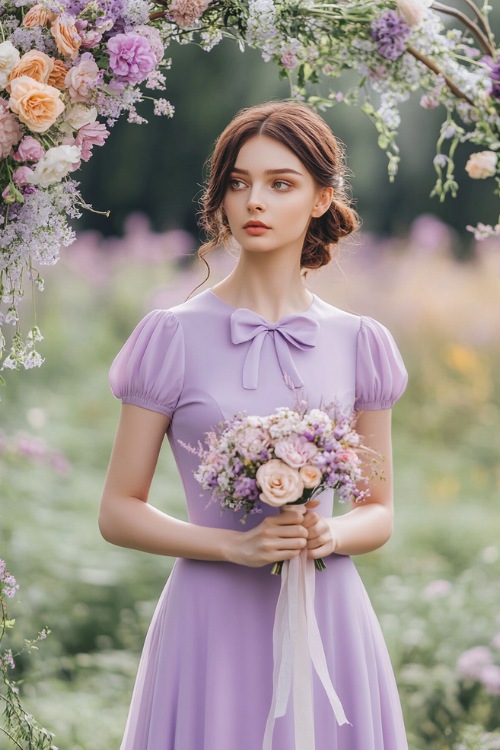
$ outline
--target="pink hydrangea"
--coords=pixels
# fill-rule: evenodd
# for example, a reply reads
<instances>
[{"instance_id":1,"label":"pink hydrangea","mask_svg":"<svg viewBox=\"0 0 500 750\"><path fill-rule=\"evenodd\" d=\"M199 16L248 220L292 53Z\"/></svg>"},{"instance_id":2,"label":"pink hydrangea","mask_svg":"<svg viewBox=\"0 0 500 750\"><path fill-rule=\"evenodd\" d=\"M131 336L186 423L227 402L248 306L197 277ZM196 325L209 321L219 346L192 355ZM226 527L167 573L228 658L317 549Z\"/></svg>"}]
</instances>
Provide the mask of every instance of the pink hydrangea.
<instances>
[{"instance_id":1,"label":"pink hydrangea","mask_svg":"<svg viewBox=\"0 0 500 750\"><path fill-rule=\"evenodd\" d=\"M133 32L129 32L121 34L117 34L108 41L108 47L110 58L110 68L120 81L127 84L140 83L146 78L148 73L156 67L157 61L148 41L145 37Z\"/></svg>"},{"instance_id":2,"label":"pink hydrangea","mask_svg":"<svg viewBox=\"0 0 500 750\"><path fill-rule=\"evenodd\" d=\"M18 121L9 109L6 101L2 99L0 102L0 159L6 158L11 152L13 147L18 144L22 137L22 131Z\"/></svg>"},{"instance_id":3,"label":"pink hydrangea","mask_svg":"<svg viewBox=\"0 0 500 750\"><path fill-rule=\"evenodd\" d=\"M173 0L168 11L168 17L172 20L179 26L184 29L194 27L203 13L208 7L210 3L209 0Z\"/></svg>"}]
</instances>

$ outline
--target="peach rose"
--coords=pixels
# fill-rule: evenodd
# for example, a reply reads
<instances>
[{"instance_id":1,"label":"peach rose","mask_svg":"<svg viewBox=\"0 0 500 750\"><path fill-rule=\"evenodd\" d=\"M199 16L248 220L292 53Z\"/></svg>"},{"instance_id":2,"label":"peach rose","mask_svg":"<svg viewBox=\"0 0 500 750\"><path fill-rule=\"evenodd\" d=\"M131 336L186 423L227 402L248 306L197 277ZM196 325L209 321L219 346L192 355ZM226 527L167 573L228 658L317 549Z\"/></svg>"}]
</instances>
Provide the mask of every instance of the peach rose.
<instances>
[{"instance_id":1,"label":"peach rose","mask_svg":"<svg viewBox=\"0 0 500 750\"><path fill-rule=\"evenodd\" d=\"M67 68L61 60L54 60L54 67L48 79L47 83L52 86L60 90L64 90L66 86L65 85L65 78L67 74L68 70Z\"/></svg>"},{"instance_id":2,"label":"peach rose","mask_svg":"<svg viewBox=\"0 0 500 750\"><path fill-rule=\"evenodd\" d=\"M27 76L42 83L48 83L48 79L54 68L54 60L44 53L34 49L32 49L21 57L20 61L11 72L9 76L9 84L16 78L23 76Z\"/></svg>"},{"instance_id":3,"label":"peach rose","mask_svg":"<svg viewBox=\"0 0 500 750\"><path fill-rule=\"evenodd\" d=\"M55 40L58 51L61 55L75 59L82 42L81 38L71 17L58 15L51 25L51 33Z\"/></svg>"},{"instance_id":4,"label":"peach rose","mask_svg":"<svg viewBox=\"0 0 500 750\"><path fill-rule=\"evenodd\" d=\"M309 464L309 465L302 466L299 470L299 473L302 480L305 488L313 488L318 486L320 482L322 477L322 473L318 466L314 466Z\"/></svg>"},{"instance_id":5,"label":"peach rose","mask_svg":"<svg viewBox=\"0 0 500 750\"><path fill-rule=\"evenodd\" d=\"M16 114L21 122L28 126L30 130L36 133L46 132L64 110L65 106L61 99L59 90L51 86L39 82L27 76L22 76L13 80L11 84L11 94L9 102L10 109Z\"/></svg>"},{"instance_id":6,"label":"peach rose","mask_svg":"<svg viewBox=\"0 0 500 750\"><path fill-rule=\"evenodd\" d=\"M490 151L474 152L467 162L465 168L470 177L474 179L485 179L495 175L498 159L497 153Z\"/></svg>"},{"instance_id":7,"label":"peach rose","mask_svg":"<svg viewBox=\"0 0 500 750\"><path fill-rule=\"evenodd\" d=\"M272 459L259 467L256 474L256 480L262 491L259 496L262 501L272 506L277 507L296 501L302 496L304 489L304 484L299 472L278 459Z\"/></svg>"},{"instance_id":8,"label":"peach rose","mask_svg":"<svg viewBox=\"0 0 500 750\"><path fill-rule=\"evenodd\" d=\"M40 4L36 4L28 11L23 20L23 25L28 28L43 26L53 21L56 16L42 5Z\"/></svg>"}]
</instances>

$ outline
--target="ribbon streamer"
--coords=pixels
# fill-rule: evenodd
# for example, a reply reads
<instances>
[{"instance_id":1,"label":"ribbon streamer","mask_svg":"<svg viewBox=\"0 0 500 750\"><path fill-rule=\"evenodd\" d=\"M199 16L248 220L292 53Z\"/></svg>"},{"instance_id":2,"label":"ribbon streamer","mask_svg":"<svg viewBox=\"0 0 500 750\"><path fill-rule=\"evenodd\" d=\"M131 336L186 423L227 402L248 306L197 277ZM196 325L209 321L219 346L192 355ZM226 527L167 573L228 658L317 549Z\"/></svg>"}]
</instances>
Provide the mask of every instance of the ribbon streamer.
<instances>
[{"instance_id":1,"label":"ribbon streamer","mask_svg":"<svg viewBox=\"0 0 500 750\"><path fill-rule=\"evenodd\" d=\"M295 739L295 750L311 750L315 747L312 666L316 672L324 688L339 726L348 723L340 700L332 684L314 608L315 582L315 572L314 561L307 558L307 550L303 550L300 555L284 563L281 576L281 587L277 605L273 630L273 695L265 730L262 750L272 750L272 737L276 719L285 715L292 690L293 696Z\"/></svg>"}]
</instances>

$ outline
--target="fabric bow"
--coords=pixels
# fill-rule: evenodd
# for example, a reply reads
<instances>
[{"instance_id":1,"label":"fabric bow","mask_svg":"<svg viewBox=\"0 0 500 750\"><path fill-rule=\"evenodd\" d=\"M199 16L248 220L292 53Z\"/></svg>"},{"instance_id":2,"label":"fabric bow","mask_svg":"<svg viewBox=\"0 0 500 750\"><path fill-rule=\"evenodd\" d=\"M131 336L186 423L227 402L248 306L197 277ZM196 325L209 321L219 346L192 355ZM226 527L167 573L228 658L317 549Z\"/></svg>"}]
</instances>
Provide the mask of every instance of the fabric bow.
<instances>
[{"instance_id":1,"label":"fabric bow","mask_svg":"<svg viewBox=\"0 0 500 750\"><path fill-rule=\"evenodd\" d=\"M274 323L270 323L258 314L245 308L238 308L231 314L231 339L234 344L238 344L251 341L243 365L242 381L244 389L256 389L258 385L258 377L261 351L266 335L272 335L278 361L285 380L291 389L301 387L303 383L293 361L289 348L290 344L300 349L305 350L312 348L316 345L319 332L319 323L314 319L302 314L291 314Z\"/></svg>"}]
</instances>

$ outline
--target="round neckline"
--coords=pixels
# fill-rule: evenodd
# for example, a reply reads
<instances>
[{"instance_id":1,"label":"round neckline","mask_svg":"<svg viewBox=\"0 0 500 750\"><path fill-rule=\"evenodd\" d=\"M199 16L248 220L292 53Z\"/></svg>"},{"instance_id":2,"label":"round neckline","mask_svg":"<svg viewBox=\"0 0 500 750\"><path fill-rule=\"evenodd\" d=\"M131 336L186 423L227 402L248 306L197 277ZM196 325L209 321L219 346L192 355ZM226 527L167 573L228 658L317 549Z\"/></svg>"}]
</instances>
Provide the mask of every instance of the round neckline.
<instances>
[{"instance_id":1,"label":"round neckline","mask_svg":"<svg viewBox=\"0 0 500 750\"><path fill-rule=\"evenodd\" d=\"M235 307L221 299L213 290L211 287L206 290L211 296L217 300L223 305L233 311L243 309L247 310L260 317L269 325L277 325L281 321L288 317L295 315L305 315L309 314L316 303L317 297L313 291L308 290L312 296L311 302L306 310L298 312L290 313L280 318L276 321L268 321L258 313L245 307Z\"/></svg>"}]
</instances>

